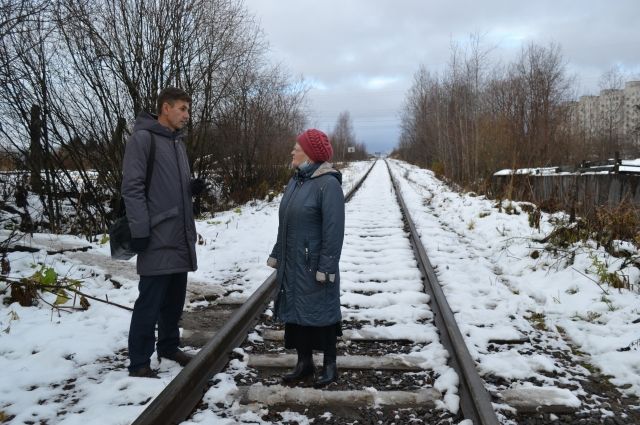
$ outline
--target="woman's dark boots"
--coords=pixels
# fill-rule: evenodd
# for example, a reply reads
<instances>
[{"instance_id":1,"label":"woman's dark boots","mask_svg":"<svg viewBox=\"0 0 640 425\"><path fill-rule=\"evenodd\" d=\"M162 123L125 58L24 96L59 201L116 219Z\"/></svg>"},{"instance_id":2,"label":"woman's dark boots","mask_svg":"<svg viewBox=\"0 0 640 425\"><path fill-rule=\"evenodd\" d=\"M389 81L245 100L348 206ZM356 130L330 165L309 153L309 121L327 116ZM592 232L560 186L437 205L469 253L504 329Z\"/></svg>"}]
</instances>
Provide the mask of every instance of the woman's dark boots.
<instances>
[{"instance_id":1,"label":"woman's dark boots","mask_svg":"<svg viewBox=\"0 0 640 425\"><path fill-rule=\"evenodd\" d=\"M337 380L337 379L336 353L326 353L325 351L323 362L322 374L314 383L314 388L320 388L325 386Z\"/></svg>"},{"instance_id":2,"label":"woman's dark boots","mask_svg":"<svg viewBox=\"0 0 640 425\"><path fill-rule=\"evenodd\" d=\"M283 383L288 384L295 383L306 379L313 376L315 371L313 360L311 352L307 353L302 353L298 352L298 361L293 371L283 376L282 379Z\"/></svg>"}]
</instances>

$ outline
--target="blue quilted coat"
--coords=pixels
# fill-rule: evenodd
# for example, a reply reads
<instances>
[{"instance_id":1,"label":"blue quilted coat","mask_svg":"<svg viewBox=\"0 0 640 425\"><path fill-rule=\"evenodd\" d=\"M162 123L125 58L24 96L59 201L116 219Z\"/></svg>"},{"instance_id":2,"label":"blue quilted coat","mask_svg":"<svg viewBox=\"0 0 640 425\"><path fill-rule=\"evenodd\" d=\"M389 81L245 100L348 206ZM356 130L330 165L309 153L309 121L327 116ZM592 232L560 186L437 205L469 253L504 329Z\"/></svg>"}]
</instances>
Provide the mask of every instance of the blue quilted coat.
<instances>
[{"instance_id":1,"label":"blue quilted coat","mask_svg":"<svg viewBox=\"0 0 640 425\"><path fill-rule=\"evenodd\" d=\"M278 234L271 256L277 260L277 280L279 287L275 308L275 315L284 322L307 326L325 326L335 324L341 320L339 263L344 235L344 197L341 185L341 174L328 163L324 162L320 164L312 164L303 171L297 170L285 189L280 206ZM318 271L327 278L320 281L316 280Z\"/></svg>"}]
</instances>

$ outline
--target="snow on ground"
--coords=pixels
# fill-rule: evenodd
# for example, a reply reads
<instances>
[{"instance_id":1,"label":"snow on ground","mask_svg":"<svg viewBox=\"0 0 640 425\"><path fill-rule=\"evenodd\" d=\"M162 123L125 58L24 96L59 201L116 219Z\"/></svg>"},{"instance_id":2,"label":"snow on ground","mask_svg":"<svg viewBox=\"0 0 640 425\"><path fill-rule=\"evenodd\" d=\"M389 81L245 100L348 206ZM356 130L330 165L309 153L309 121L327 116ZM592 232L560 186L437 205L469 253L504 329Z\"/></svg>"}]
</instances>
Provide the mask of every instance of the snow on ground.
<instances>
[{"instance_id":1,"label":"snow on ground","mask_svg":"<svg viewBox=\"0 0 640 425\"><path fill-rule=\"evenodd\" d=\"M443 401L437 401L438 407L457 412L459 404L456 373L447 365L448 353L439 341L437 330L432 322L433 314L428 306L429 296L422 291L423 285L407 234L403 228L402 217L384 161L378 161L361 188L345 207L345 236L340 265L342 318L348 321L356 321L362 324L358 331L373 335L403 338L418 343L406 357L427 371L435 371L436 378L433 386L443 394ZM263 412L250 411L249 407L237 405L234 374L246 371L246 361L233 361L234 369L215 375L215 385L204 395L209 408L196 412L188 423L226 423L224 418L228 416L245 419L257 424L266 425L272 423L261 419ZM291 412L283 412L287 415L294 415L301 424L309 424L309 419ZM378 323L389 323L391 326L382 326ZM365 295L361 291L374 293ZM246 354L241 350L236 350L240 354Z\"/></svg>"},{"instance_id":2,"label":"snow on ground","mask_svg":"<svg viewBox=\"0 0 640 425\"><path fill-rule=\"evenodd\" d=\"M42 303L37 307L23 307L16 303L0 306L0 368L3 372L0 384L0 418L15 416L11 423L38 422L69 424L126 424L141 413L148 401L159 393L181 369L176 363L168 361L159 364L154 355L151 366L160 369L161 380L128 378L126 352L130 314L129 310L90 300L91 305L88 311L56 312ZM279 196L271 202L258 201L197 221L197 231L202 237L197 249L199 270L189 274L190 293L204 285L212 286L212 292L229 293L240 298L247 298L272 271L265 263L276 237ZM81 283L81 291L95 297L131 308L137 297L138 276L135 272L135 259L126 262L110 260L108 244L92 243L78 237L37 234L20 240L20 244L41 247L41 251L34 253L15 252L8 255L11 268L8 278L19 279L50 268L56 272L58 279L78 279ZM368 169L370 162L356 162L343 170L345 192L351 188ZM65 254L47 255L46 250L55 247L76 248L89 245L93 248L87 252L70 252ZM52 304L57 297L53 294L44 294L43 299ZM10 233L3 229L0 238L6 239ZM6 289L6 283L0 283L0 290ZM72 299L64 305L72 307Z\"/></svg>"},{"instance_id":3,"label":"snow on ground","mask_svg":"<svg viewBox=\"0 0 640 425\"><path fill-rule=\"evenodd\" d=\"M400 179L403 192L446 293L467 340L472 356L481 362L481 371L508 376L550 369L552 365L539 356L526 357L512 352L491 353L486 349L489 338L525 335L531 328L533 314L543 318L547 326L561 329L606 374L629 392L640 395L640 326L632 323L640 317L640 297L637 292L607 289L607 295L594 282L594 259L604 261L612 272L621 262L592 246L577 250L571 265L544 252L532 239L551 232L550 216L543 213L540 232L529 227L526 213L511 215L498 211L491 200L450 191L429 172L400 162L392 162L393 173ZM92 300L88 311L56 312L41 302L38 307L22 307L16 303L0 306L0 417L16 416L10 423L28 422L125 424L130 423L181 369L170 360L158 365L154 355L152 367L160 369L161 380L128 378L125 357L130 311ZM190 288L208 286L216 291L245 299L273 271L264 265L276 238L278 198L271 202L259 201L197 221L202 244L197 246L199 270L190 275ZM93 242L90 251L50 255L43 250L36 253L9 253L10 278L27 277L51 267L59 278L80 279L83 292L131 308L137 296L137 278L133 262L110 261L108 246ZM345 192L365 172L370 162L359 162L344 170ZM217 392L208 392L206 403L221 399L236 385L229 376L216 384ZM638 271L627 267L624 271L637 289ZM67 244L88 244L79 238L61 237ZM371 261L371 270L381 267L379 261L362 257L359 261ZM403 277L394 271L400 297ZM54 294L42 295L49 302L56 300ZM530 257L534 249L541 253L537 260ZM209 412L199 418L199 423L206 423ZM381 307L392 300L375 300ZM59 239L52 235L37 235L46 239ZM248 411L248 417L260 416Z\"/></svg>"},{"instance_id":4,"label":"snow on ground","mask_svg":"<svg viewBox=\"0 0 640 425\"><path fill-rule=\"evenodd\" d=\"M518 214L499 212L494 201L468 194L453 193L429 171L391 160L393 173L400 181L401 189L426 249L473 357L480 362L480 371L508 378L518 378L535 375L536 371L552 371L555 365L547 358L538 355L524 356L515 351L491 353L487 346L490 338L513 338L526 335L538 321L543 320L546 327L563 331L580 350L590 356L589 362L601 369L604 374L613 376L612 382L632 394L640 395L640 326L636 323L640 315L639 277L637 267L626 267L620 272L628 275L633 291L598 286L595 272L597 263L606 264L610 273L619 269L623 259L612 257L592 244L574 245L575 258L568 265L569 255L557 257L546 252L543 245L534 241L547 235L553 230L552 219L560 218L563 214L542 214L539 231L530 227L527 214L515 203Z\"/></svg>"}]
</instances>

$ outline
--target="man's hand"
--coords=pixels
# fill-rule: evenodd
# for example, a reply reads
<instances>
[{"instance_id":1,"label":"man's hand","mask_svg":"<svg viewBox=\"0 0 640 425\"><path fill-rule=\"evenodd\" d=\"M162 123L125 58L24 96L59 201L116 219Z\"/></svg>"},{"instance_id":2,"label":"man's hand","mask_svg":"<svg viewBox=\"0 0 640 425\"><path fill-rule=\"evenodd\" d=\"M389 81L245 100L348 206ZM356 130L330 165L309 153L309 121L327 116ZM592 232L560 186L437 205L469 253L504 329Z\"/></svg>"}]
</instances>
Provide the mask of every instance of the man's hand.
<instances>
[{"instance_id":1,"label":"man's hand","mask_svg":"<svg viewBox=\"0 0 640 425\"><path fill-rule=\"evenodd\" d=\"M207 188L207 184L204 179L196 178L195 179L191 179L190 184L191 192L192 196L198 196L204 192Z\"/></svg>"},{"instance_id":2,"label":"man's hand","mask_svg":"<svg viewBox=\"0 0 640 425\"><path fill-rule=\"evenodd\" d=\"M147 249L149 242L149 237L145 237L143 238L132 238L130 243L130 247L133 252L137 253L141 253Z\"/></svg>"},{"instance_id":3,"label":"man's hand","mask_svg":"<svg viewBox=\"0 0 640 425\"><path fill-rule=\"evenodd\" d=\"M267 266L268 266L275 269L276 267L277 269L277 259L273 257L269 257L267 261Z\"/></svg>"}]
</instances>

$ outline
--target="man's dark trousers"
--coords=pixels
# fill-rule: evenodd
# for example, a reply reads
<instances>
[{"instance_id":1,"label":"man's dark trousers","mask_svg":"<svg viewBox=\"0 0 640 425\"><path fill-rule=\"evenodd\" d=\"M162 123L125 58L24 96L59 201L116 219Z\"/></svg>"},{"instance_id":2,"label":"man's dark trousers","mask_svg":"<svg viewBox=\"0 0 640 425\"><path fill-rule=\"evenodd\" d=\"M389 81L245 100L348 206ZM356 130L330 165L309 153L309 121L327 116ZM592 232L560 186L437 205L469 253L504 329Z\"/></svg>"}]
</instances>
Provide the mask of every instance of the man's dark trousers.
<instances>
[{"instance_id":1,"label":"man's dark trousers","mask_svg":"<svg viewBox=\"0 0 640 425\"><path fill-rule=\"evenodd\" d=\"M149 276L140 276L139 289L139 296L135 302L130 327L128 345L130 363L129 370L133 371L142 367L150 365L150 358L154 351L155 337L155 325L158 324L158 339L157 348L158 356L170 355L177 352L180 338L178 324L183 310L186 294L187 272L167 275Z\"/></svg>"}]
</instances>

